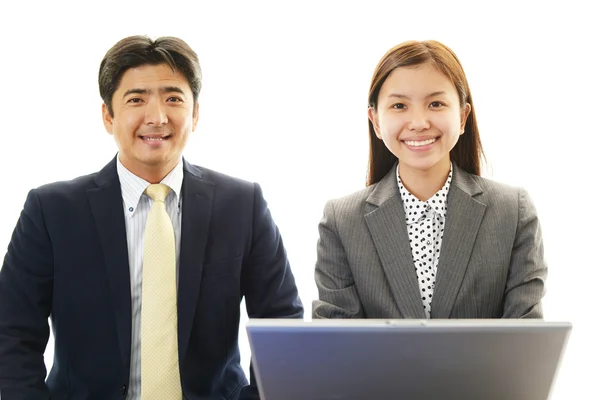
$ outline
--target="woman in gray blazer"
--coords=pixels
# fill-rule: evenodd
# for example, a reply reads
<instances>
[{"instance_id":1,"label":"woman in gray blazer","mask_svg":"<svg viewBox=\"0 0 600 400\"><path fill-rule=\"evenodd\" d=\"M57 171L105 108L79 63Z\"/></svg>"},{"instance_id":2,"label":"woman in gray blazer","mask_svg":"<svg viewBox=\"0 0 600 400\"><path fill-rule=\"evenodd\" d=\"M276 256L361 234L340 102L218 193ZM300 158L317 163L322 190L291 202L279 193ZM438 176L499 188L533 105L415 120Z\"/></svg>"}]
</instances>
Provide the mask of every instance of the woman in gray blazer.
<instances>
[{"instance_id":1,"label":"woman in gray blazer","mask_svg":"<svg viewBox=\"0 0 600 400\"><path fill-rule=\"evenodd\" d=\"M437 41L409 41L392 48L379 62L372 79L369 95L369 120L370 152L367 188L327 203L319 227L318 255L315 276L320 298L313 303L313 318L542 318L541 302L547 272L539 223L534 206L525 190L508 186L480 177L480 161L483 155L471 94L462 66L452 50Z\"/></svg>"}]
</instances>

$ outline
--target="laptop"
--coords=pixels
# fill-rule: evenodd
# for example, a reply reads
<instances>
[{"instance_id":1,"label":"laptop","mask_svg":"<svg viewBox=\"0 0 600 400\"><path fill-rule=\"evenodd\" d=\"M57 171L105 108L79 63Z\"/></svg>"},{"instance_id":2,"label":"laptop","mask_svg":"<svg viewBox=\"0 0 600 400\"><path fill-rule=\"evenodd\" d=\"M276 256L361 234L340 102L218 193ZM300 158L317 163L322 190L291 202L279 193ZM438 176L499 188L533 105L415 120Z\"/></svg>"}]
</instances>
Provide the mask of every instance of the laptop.
<instances>
[{"instance_id":1,"label":"laptop","mask_svg":"<svg viewBox=\"0 0 600 400\"><path fill-rule=\"evenodd\" d=\"M250 319L246 327L251 347L253 366L262 400L383 400L394 399L425 400L446 399L477 400L545 400L549 397L572 327L570 323L534 320L314 320L310 322L290 319Z\"/></svg>"}]
</instances>

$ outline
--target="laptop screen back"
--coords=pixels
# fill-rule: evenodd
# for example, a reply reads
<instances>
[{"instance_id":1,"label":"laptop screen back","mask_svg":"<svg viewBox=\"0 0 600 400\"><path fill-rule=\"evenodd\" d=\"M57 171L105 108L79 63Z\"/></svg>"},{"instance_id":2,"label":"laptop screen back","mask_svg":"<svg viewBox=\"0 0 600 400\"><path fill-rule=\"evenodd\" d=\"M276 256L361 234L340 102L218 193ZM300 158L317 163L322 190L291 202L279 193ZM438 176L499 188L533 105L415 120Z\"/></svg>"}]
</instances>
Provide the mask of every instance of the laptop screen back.
<instances>
[{"instance_id":1,"label":"laptop screen back","mask_svg":"<svg viewBox=\"0 0 600 400\"><path fill-rule=\"evenodd\" d=\"M544 400L548 398L571 328L570 323L548 322L537 320L322 320L307 322L300 320L269 320L251 319L247 326L254 368L263 400L401 399L429 399Z\"/></svg>"}]
</instances>

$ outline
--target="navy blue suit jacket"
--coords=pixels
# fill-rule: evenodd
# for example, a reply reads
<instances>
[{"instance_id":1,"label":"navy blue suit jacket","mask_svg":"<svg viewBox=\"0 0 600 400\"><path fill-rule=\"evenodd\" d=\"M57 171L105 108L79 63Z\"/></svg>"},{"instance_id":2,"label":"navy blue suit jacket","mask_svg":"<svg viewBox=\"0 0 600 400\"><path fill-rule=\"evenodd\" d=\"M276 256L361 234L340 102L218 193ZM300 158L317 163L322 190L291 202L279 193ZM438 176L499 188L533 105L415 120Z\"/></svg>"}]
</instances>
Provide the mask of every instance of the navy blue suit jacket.
<instances>
[{"instance_id":1,"label":"navy blue suit jacket","mask_svg":"<svg viewBox=\"0 0 600 400\"><path fill-rule=\"evenodd\" d=\"M46 185L30 191L12 237L0 274L0 393L2 400L75 399L122 399L126 396L130 367L131 339L131 299L127 244L122 199L115 158L100 172L70 181ZM303 310L279 232L271 217L259 186L184 162L182 217L178 296L178 330L180 371L184 398L189 400L210 399L245 399L258 398L254 381L249 386L239 363L238 336L241 298L245 297L248 315L252 318L302 318ZM49 335L49 315L55 338L55 353L53 366L47 379L43 356Z\"/></svg>"}]
</instances>

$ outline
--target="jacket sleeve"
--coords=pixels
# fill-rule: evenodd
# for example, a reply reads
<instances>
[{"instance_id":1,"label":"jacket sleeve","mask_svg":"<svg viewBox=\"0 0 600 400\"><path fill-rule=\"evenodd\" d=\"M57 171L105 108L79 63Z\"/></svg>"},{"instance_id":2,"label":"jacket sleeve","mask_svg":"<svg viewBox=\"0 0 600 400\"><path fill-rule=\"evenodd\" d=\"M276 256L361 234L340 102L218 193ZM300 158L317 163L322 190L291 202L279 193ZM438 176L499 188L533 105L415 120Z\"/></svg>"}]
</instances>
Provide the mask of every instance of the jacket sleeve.
<instances>
[{"instance_id":1,"label":"jacket sleeve","mask_svg":"<svg viewBox=\"0 0 600 400\"><path fill-rule=\"evenodd\" d=\"M521 189L519 193L518 210L519 215L516 235L513 246L505 291L504 308L503 318L543 318L542 306L541 301L545 291L545 282L547 275L547 267L544 256L544 250L540 225L535 208L529 196L525 190Z\"/></svg>"},{"instance_id":2,"label":"jacket sleeve","mask_svg":"<svg viewBox=\"0 0 600 400\"><path fill-rule=\"evenodd\" d=\"M0 273L0 395L3 400L49 399L49 392L45 383L46 371L44 360L44 353L49 337L48 319L50 314L53 292L53 254L51 241L46 229L42 207L37 192L33 189L29 194L11 239Z\"/></svg>"},{"instance_id":3,"label":"jacket sleeve","mask_svg":"<svg viewBox=\"0 0 600 400\"><path fill-rule=\"evenodd\" d=\"M248 257L244 260L242 278L242 288L249 318L303 318L303 308L279 230L272 218L259 185L255 183L254 198L254 210L251 245ZM250 385L243 388L238 400L259 399L252 364L250 370Z\"/></svg>"},{"instance_id":4,"label":"jacket sleeve","mask_svg":"<svg viewBox=\"0 0 600 400\"><path fill-rule=\"evenodd\" d=\"M328 201L325 207L323 217L318 226L319 236L317 247L317 259L315 269L315 278L319 298L313 302L312 316L316 319L345 318L365 318L365 314L361 303L343 245L337 230L334 202Z\"/></svg>"}]
</instances>

